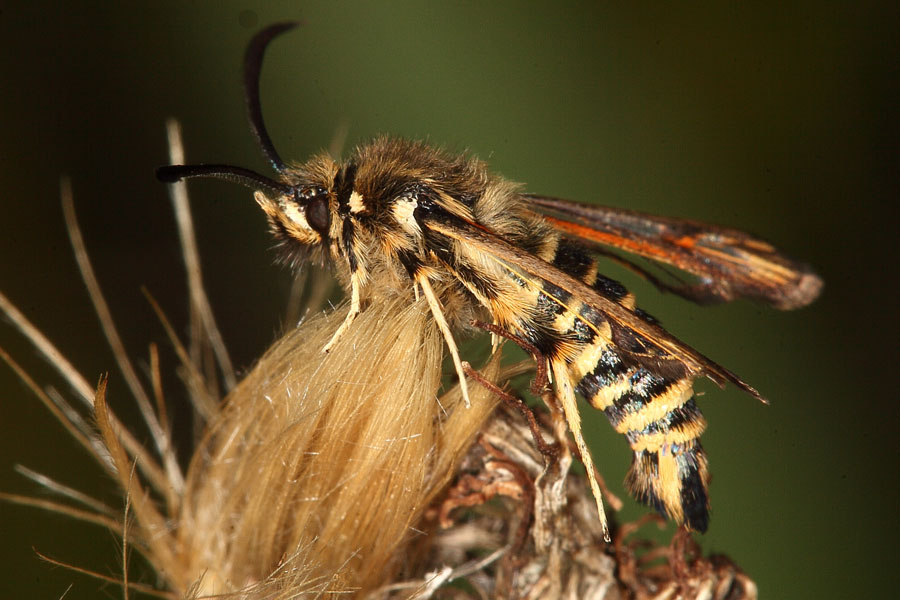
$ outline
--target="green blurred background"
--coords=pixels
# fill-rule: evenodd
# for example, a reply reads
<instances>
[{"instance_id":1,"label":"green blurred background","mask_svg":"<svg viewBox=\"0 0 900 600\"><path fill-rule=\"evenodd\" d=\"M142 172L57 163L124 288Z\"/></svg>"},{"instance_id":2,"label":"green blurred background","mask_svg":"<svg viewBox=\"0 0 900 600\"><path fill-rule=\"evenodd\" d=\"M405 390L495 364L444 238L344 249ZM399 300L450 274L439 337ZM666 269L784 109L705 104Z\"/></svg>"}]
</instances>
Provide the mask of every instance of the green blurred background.
<instances>
[{"instance_id":1,"label":"green blurred background","mask_svg":"<svg viewBox=\"0 0 900 600\"><path fill-rule=\"evenodd\" d=\"M186 321L183 267L166 190L153 179L153 168L166 162L164 119L173 115L182 120L189 161L226 162L269 172L247 129L239 80L243 48L256 29L278 20L304 18L308 25L273 44L263 71L262 98L268 124L281 155L300 160L327 145L342 122L349 126L349 144L385 132L426 139L451 149L469 149L533 192L705 220L751 230L815 265L828 284L819 303L797 313L781 313L744 302L704 310L629 280L644 307L690 344L741 374L773 401L768 408L733 390L700 384L710 428L704 439L714 470L712 526L701 542L707 551L728 553L757 580L764 598L877 597L897 588L898 428L896 326L897 76L896 11L858 5L711 3L687 7L579 5L542 3L253 3L228 1L134 5L44 2L0 7L0 287L91 380L109 370L112 405L127 413L128 398L81 284L62 222L58 176L70 173L86 241L129 351L145 363L149 341L164 347L165 388L176 399L180 390L163 332L139 291L145 284L182 330ZM235 363L248 368L278 333L291 276L273 264L264 220L245 188L212 181L192 183L191 192L208 289ZM0 597L61 597L120 597L120 590L39 562L32 549L113 576L119 572L118 542L107 532L33 509L1 504L0 514ZM12 470L21 463L118 505L116 491L8 369L0 365L0 490L42 494ZM600 469L618 492L629 460L626 445L599 418L588 425ZM8 325L0 322L0 343L42 383L61 384ZM622 518L635 518L641 511L631 503Z\"/></svg>"}]
</instances>

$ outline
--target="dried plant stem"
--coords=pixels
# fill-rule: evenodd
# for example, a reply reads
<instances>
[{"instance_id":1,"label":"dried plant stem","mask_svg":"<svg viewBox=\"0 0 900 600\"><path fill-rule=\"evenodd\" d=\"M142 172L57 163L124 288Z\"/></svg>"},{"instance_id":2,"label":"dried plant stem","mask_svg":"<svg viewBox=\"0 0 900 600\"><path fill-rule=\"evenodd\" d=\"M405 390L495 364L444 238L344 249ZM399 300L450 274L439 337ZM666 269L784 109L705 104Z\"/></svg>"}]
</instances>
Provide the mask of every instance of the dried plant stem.
<instances>
[{"instance_id":1,"label":"dried plant stem","mask_svg":"<svg viewBox=\"0 0 900 600\"><path fill-rule=\"evenodd\" d=\"M100 580L109 583L116 585L122 585L122 581L115 578L59 561L39 552L36 552L39 558L50 564ZM170 592L161 591L149 585L132 582L128 584L129 588L148 595L169 600L177 600L178 596Z\"/></svg>"},{"instance_id":2,"label":"dried plant stem","mask_svg":"<svg viewBox=\"0 0 900 600\"><path fill-rule=\"evenodd\" d=\"M122 533L122 528L117 519L98 514L95 512L74 508L66 504L54 501L41 499L29 496L0 492L0 500L31 507L68 516L75 520L95 524L107 529L118 535Z\"/></svg>"},{"instance_id":3,"label":"dried plant stem","mask_svg":"<svg viewBox=\"0 0 900 600\"><path fill-rule=\"evenodd\" d=\"M13 371L51 413L80 445L86 449L90 455L94 456L105 470L110 473L114 473L114 468L106 453L105 448L100 440L93 433L75 425L66 415L65 411L59 407L21 367L0 347L0 359L7 363ZM20 313L13 316L21 316Z\"/></svg>"},{"instance_id":4,"label":"dried plant stem","mask_svg":"<svg viewBox=\"0 0 900 600\"><path fill-rule=\"evenodd\" d=\"M63 484L45 475L34 471L22 465L16 465L15 470L26 478L30 479L45 489L51 492L72 500L89 508L98 514L107 516L111 519L115 517L115 511L110 507L96 499L91 497L84 493Z\"/></svg>"},{"instance_id":5,"label":"dried plant stem","mask_svg":"<svg viewBox=\"0 0 900 600\"><path fill-rule=\"evenodd\" d=\"M205 423L217 414L219 407L219 398L212 393L206 384L206 380L198 365L194 362L188 350L179 339L172 326L162 309L146 289L143 289L144 295L160 322L181 362L182 374L189 392L193 408Z\"/></svg>"},{"instance_id":6,"label":"dried plant stem","mask_svg":"<svg viewBox=\"0 0 900 600\"><path fill-rule=\"evenodd\" d=\"M171 445L171 441L160 424L148 396L144 390L132 365L116 328L111 314L93 270L75 214L71 185L67 177L61 180L61 196L64 216L72 245L79 268L105 335L114 355L115 359L136 402L144 420L150 430L153 441L162 460L169 486L174 494L180 493L184 485L184 478Z\"/></svg>"},{"instance_id":7,"label":"dried plant stem","mask_svg":"<svg viewBox=\"0 0 900 600\"><path fill-rule=\"evenodd\" d=\"M106 399L107 380L103 377L100 381L95 397L95 416L98 428L117 469L116 476L121 489L127 494L128 502L132 507L137 521L142 531L141 538L148 550L145 554L154 566L164 572L161 568L167 564L172 564L174 549L168 534L169 526L156 507L151 495L139 482L131 479L131 460L120 442L120 437L111 419ZM120 529L124 534L124 526Z\"/></svg>"},{"instance_id":8,"label":"dried plant stem","mask_svg":"<svg viewBox=\"0 0 900 600\"><path fill-rule=\"evenodd\" d=\"M0 292L0 313L4 314L13 326L17 328L24 337L29 340L41 356L60 374L76 393L77 397L87 406L92 408L94 388L87 381L37 327L32 324L2 292Z\"/></svg>"},{"instance_id":9,"label":"dried plant stem","mask_svg":"<svg viewBox=\"0 0 900 600\"><path fill-rule=\"evenodd\" d=\"M190 302L191 336L191 357L194 364L199 366L201 348L206 344L210 345L214 353L224 379L226 391L233 389L236 384L235 372L225 344L217 325L203 283L200 261L186 187L183 180L168 186L174 210L187 276L188 290ZM185 159L180 124L174 119L169 119L166 123L170 164L185 164ZM216 379L208 373L207 379L210 384Z\"/></svg>"}]
</instances>

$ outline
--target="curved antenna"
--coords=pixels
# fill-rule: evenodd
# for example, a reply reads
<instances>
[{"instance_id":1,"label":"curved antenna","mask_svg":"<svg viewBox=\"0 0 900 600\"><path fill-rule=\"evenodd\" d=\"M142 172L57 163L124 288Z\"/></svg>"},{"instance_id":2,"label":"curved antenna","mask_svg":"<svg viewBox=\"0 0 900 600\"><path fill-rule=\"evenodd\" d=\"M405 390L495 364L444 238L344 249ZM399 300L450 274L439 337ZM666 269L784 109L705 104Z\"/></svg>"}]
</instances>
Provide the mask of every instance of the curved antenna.
<instances>
[{"instance_id":1,"label":"curved antenna","mask_svg":"<svg viewBox=\"0 0 900 600\"><path fill-rule=\"evenodd\" d=\"M174 165L159 167L156 171L156 178L165 183L174 183L184 179L198 177L208 177L217 178L237 183L255 190L262 188L280 195L292 195L294 190L291 186L275 181L267 177L245 168L218 164L203 164L199 165Z\"/></svg>"},{"instance_id":2,"label":"curved antenna","mask_svg":"<svg viewBox=\"0 0 900 600\"><path fill-rule=\"evenodd\" d=\"M298 22L285 22L274 24L262 30L253 37L245 53L244 66L244 91L250 124L261 150L277 172L282 173L288 168L276 151L264 125L259 95L259 81L263 57L268 44L277 36L301 24Z\"/></svg>"}]
</instances>

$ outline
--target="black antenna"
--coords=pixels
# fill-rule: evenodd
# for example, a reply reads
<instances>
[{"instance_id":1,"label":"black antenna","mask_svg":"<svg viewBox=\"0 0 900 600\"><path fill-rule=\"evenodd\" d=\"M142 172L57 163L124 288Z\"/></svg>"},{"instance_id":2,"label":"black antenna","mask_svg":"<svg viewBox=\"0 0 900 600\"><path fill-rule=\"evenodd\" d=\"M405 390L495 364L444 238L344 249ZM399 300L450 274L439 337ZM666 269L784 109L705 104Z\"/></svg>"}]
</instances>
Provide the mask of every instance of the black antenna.
<instances>
[{"instance_id":1,"label":"black antenna","mask_svg":"<svg viewBox=\"0 0 900 600\"><path fill-rule=\"evenodd\" d=\"M262 188L280 195L291 195L294 191L291 186L275 181L267 177L245 168L218 164L203 164L199 165L174 165L159 167L156 171L156 178L165 183L174 183L183 179L197 177L210 177L222 179L243 185L255 190Z\"/></svg>"},{"instance_id":2,"label":"black antenna","mask_svg":"<svg viewBox=\"0 0 900 600\"><path fill-rule=\"evenodd\" d=\"M285 22L274 24L263 29L253 37L245 53L244 66L244 91L250 124L261 150L277 172L282 173L287 170L287 166L278 154L265 128L260 101L259 86L259 81L263 57L268 44L277 36L301 24L298 22Z\"/></svg>"}]
</instances>

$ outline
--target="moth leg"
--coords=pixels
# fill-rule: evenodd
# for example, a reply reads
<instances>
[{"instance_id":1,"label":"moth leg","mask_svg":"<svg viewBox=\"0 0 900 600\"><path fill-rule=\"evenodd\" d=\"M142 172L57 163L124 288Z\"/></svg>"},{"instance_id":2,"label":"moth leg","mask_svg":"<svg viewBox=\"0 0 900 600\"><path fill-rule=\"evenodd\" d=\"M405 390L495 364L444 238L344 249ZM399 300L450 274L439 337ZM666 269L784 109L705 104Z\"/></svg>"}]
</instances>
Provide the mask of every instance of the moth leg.
<instances>
[{"instance_id":1,"label":"moth leg","mask_svg":"<svg viewBox=\"0 0 900 600\"><path fill-rule=\"evenodd\" d=\"M459 380L462 396L467 409L471 406L469 397L466 377L454 338L444 315L442 307L439 300L436 296L426 276L417 276L415 281L421 288L437 324L443 335L452 357Z\"/></svg>"},{"instance_id":2,"label":"moth leg","mask_svg":"<svg viewBox=\"0 0 900 600\"><path fill-rule=\"evenodd\" d=\"M594 496L605 541L610 542L608 525L603 505L601 491L596 476L592 457L582 435L580 416L577 406L575 395L565 361L559 360L551 360L551 368L556 380L556 394L562 405L568 424L587 474L591 489Z\"/></svg>"},{"instance_id":3,"label":"moth leg","mask_svg":"<svg viewBox=\"0 0 900 600\"><path fill-rule=\"evenodd\" d=\"M468 363L464 361L463 366L465 373L476 381L506 404L509 408L518 412L524 416L537 448L547 460L555 459L559 454L558 448L551 447L544 439L534 413L528 405L521 399L498 386L484 377Z\"/></svg>"},{"instance_id":4,"label":"moth leg","mask_svg":"<svg viewBox=\"0 0 900 600\"><path fill-rule=\"evenodd\" d=\"M353 322L360 312L361 300L360 301L361 291L361 283L358 271L351 274L350 278L351 284L351 304L349 312L342 323L329 341L323 349L323 353L328 353Z\"/></svg>"},{"instance_id":5,"label":"moth leg","mask_svg":"<svg viewBox=\"0 0 900 600\"><path fill-rule=\"evenodd\" d=\"M532 355L536 366L536 372L530 388L532 394L539 396L550 382L547 366L547 358L538 348L523 338L510 332L496 324L489 324L476 319L471 322L472 325L491 333L493 342L494 339L504 338L510 340L524 350Z\"/></svg>"}]
</instances>

